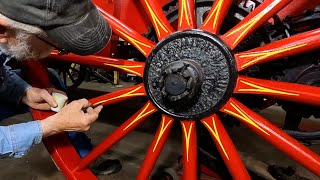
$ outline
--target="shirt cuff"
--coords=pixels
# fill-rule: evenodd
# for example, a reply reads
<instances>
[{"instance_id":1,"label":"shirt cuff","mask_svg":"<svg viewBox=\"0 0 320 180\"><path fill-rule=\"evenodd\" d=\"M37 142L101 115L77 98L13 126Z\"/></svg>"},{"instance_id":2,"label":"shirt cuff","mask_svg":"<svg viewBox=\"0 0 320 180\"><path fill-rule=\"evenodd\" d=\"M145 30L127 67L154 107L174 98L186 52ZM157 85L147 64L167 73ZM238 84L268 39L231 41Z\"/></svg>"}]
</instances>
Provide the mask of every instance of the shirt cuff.
<instances>
[{"instance_id":1,"label":"shirt cuff","mask_svg":"<svg viewBox=\"0 0 320 180\"><path fill-rule=\"evenodd\" d=\"M42 140L42 129L39 121L31 121L33 122L23 123L17 124L9 126L9 128L13 150L14 156L15 158L19 158L25 155L34 144L39 144Z\"/></svg>"},{"instance_id":2,"label":"shirt cuff","mask_svg":"<svg viewBox=\"0 0 320 180\"><path fill-rule=\"evenodd\" d=\"M26 84L24 88L25 89L21 89L24 91L20 91L24 93L20 93L18 94L22 94L18 96L19 98L17 101L17 105L19 105L23 104L22 99L26 94L27 91L32 88L32 86L28 84Z\"/></svg>"}]
</instances>

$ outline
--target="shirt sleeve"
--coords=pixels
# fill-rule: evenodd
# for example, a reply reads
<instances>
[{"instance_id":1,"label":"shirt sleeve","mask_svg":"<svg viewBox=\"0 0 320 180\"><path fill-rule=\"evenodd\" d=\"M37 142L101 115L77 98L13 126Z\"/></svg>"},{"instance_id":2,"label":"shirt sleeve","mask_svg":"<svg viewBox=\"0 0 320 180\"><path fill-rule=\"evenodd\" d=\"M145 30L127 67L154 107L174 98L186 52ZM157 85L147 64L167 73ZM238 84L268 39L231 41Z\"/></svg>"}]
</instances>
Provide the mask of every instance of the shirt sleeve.
<instances>
[{"instance_id":1,"label":"shirt sleeve","mask_svg":"<svg viewBox=\"0 0 320 180\"><path fill-rule=\"evenodd\" d=\"M0 126L0 158L4 158L9 157L19 158L25 155L28 151L34 144L38 144L41 142L42 138L42 129L39 121L31 121L33 122L23 123L7 126Z\"/></svg>"},{"instance_id":2,"label":"shirt sleeve","mask_svg":"<svg viewBox=\"0 0 320 180\"><path fill-rule=\"evenodd\" d=\"M0 67L0 75L3 79L2 80L2 84L0 87L0 97L1 99L11 103L19 104L21 99L24 94L31 86L20 77L14 72L13 73L11 69L9 66L3 65L4 66Z\"/></svg>"}]
</instances>

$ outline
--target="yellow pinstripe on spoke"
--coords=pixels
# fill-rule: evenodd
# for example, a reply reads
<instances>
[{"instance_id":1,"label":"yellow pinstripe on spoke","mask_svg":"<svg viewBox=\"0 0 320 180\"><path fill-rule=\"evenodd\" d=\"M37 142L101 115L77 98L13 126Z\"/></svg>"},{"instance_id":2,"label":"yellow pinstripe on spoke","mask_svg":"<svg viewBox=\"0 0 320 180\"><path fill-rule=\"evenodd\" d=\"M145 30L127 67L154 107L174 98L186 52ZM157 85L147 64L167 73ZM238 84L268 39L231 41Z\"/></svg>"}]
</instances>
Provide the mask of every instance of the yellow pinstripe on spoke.
<instances>
[{"instance_id":1,"label":"yellow pinstripe on spoke","mask_svg":"<svg viewBox=\"0 0 320 180\"><path fill-rule=\"evenodd\" d=\"M172 120L169 120L165 125L165 118L163 117L161 125L161 129L158 137L154 147L153 149L153 153L157 147L158 144L163 134L167 128L172 122Z\"/></svg>"},{"instance_id":2,"label":"yellow pinstripe on spoke","mask_svg":"<svg viewBox=\"0 0 320 180\"><path fill-rule=\"evenodd\" d=\"M268 88L267 88L260 86L247 82L243 80L240 80L240 82L252 87L253 88L247 89L240 89L237 91L242 92L264 92L272 94L277 94L293 96L299 96L299 94L286 92L276 90Z\"/></svg>"},{"instance_id":3,"label":"yellow pinstripe on spoke","mask_svg":"<svg viewBox=\"0 0 320 180\"><path fill-rule=\"evenodd\" d=\"M203 121L204 124L207 128L212 134L217 141L224 153L228 160L230 160L228 155L221 141L216 125L214 117L212 117L212 122L214 129L210 128L212 127L208 125L207 122Z\"/></svg>"},{"instance_id":4,"label":"yellow pinstripe on spoke","mask_svg":"<svg viewBox=\"0 0 320 180\"><path fill-rule=\"evenodd\" d=\"M188 13L186 0L182 0L182 6L181 4L182 8L181 9L182 11L180 15L180 20L179 27L183 26L182 25L183 18L184 16L186 20L188 25L190 26L190 22L189 15Z\"/></svg>"},{"instance_id":5,"label":"yellow pinstripe on spoke","mask_svg":"<svg viewBox=\"0 0 320 180\"><path fill-rule=\"evenodd\" d=\"M147 53L142 47L142 46L144 47L151 48L149 49L153 48L149 45L141 42L129 36L121 31L117 29L115 30L117 31L123 36L129 40L130 42L131 43L137 47L141 53L144 53L142 54L147 55Z\"/></svg>"},{"instance_id":6,"label":"yellow pinstripe on spoke","mask_svg":"<svg viewBox=\"0 0 320 180\"><path fill-rule=\"evenodd\" d=\"M152 9L147 0L144 0L151 15L152 20L154 23L154 28L156 29L158 37L162 36L161 35L160 27L164 32L168 33L169 31L158 18L157 16Z\"/></svg>"},{"instance_id":7,"label":"yellow pinstripe on spoke","mask_svg":"<svg viewBox=\"0 0 320 180\"><path fill-rule=\"evenodd\" d=\"M280 53L293 50L301 47L309 45L306 43L304 44L298 45L294 45L281 49L274 50L266 52L256 53L252 53L244 54L238 57L242 58L251 57L256 57L256 58L250 61L245 64L244 64L240 67L243 68L255 63L261 60Z\"/></svg>"},{"instance_id":8,"label":"yellow pinstripe on spoke","mask_svg":"<svg viewBox=\"0 0 320 180\"><path fill-rule=\"evenodd\" d=\"M113 67L121 69L136 75L141 76L142 74L131 69L136 68L141 68L144 66L142 65L118 65L114 64L104 63L104 65Z\"/></svg>"},{"instance_id":9,"label":"yellow pinstripe on spoke","mask_svg":"<svg viewBox=\"0 0 320 180\"><path fill-rule=\"evenodd\" d=\"M146 106L133 121L122 130L124 131L128 129L128 128L141 119L146 116L155 111L155 109L153 109L147 112L146 111L150 105L150 104L149 102Z\"/></svg>"},{"instance_id":10,"label":"yellow pinstripe on spoke","mask_svg":"<svg viewBox=\"0 0 320 180\"><path fill-rule=\"evenodd\" d=\"M185 139L186 145L187 160L188 163L189 157L189 151L190 141L190 137L192 129L193 124L191 124L188 130L188 133L186 127L185 128L185 124L182 124L184 133L185 135L186 141Z\"/></svg>"},{"instance_id":11,"label":"yellow pinstripe on spoke","mask_svg":"<svg viewBox=\"0 0 320 180\"><path fill-rule=\"evenodd\" d=\"M118 96L113 97L109 99L106 99L95 103L92 105L96 105L104 103L108 101L109 101L121 98L133 96L142 96L146 94L144 93L139 93L141 92L136 93L136 91L140 90L142 88L142 84L141 86L139 86L136 88L128 92Z\"/></svg>"},{"instance_id":12,"label":"yellow pinstripe on spoke","mask_svg":"<svg viewBox=\"0 0 320 180\"><path fill-rule=\"evenodd\" d=\"M214 28L217 24L218 19L220 15L221 9L223 2L223 0L219 0L219 1L212 11L212 12L209 17L208 17L204 23L204 26L206 26L209 22L211 20L212 16L214 16L212 29L214 29Z\"/></svg>"},{"instance_id":13,"label":"yellow pinstripe on spoke","mask_svg":"<svg viewBox=\"0 0 320 180\"><path fill-rule=\"evenodd\" d=\"M269 12L269 10L273 8L283 0L274 0L271 4L258 14L246 23L244 24L232 31L227 34L226 33L226 37L228 37L238 32L242 32L240 34L233 43L233 45L238 44L238 43L243 36L262 18L265 14Z\"/></svg>"},{"instance_id":14,"label":"yellow pinstripe on spoke","mask_svg":"<svg viewBox=\"0 0 320 180\"><path fill-rule=\"evenodd\" d=\"M237 111L235 112L231 110L225 109L223 110L226 112L227 112L232 115L236 117L245 121L250 124L264 133L268 135L270 135L269 133L264 130L257 124L252 120L243 112L231 102L230 104L234 109L235 110Z\"/></svg>"}]
</instances>

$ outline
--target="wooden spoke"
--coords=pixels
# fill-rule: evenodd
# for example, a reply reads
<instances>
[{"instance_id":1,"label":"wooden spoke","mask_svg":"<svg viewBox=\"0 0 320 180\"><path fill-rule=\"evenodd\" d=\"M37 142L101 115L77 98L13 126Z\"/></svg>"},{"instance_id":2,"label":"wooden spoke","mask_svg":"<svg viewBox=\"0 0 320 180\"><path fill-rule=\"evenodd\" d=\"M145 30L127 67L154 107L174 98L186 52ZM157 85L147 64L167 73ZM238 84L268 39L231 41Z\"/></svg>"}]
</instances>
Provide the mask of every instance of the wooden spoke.
<instances>
[{"instance_id":1,"label":"wooden spoke","mask_svg":"<svg viewBox=\"0 0 320 180\"><path fill-rule=\"evenodd\" d=\"M163 115L160 124L156 133L148 150L137 177L136 179L141 180L143 180L148 179L151 172L163 148L171 130L171 128L173 124L173 119Z\"/></svg>"},{"instance_id":2,"label":"wooden spoke","mask_svg":"<svg viewBox=\"0 0 320 180\"><path fill-rule=\"evenodd\" d=\"M175 32L174 31L166 17L166 16L162 10L161 6L159 5L158 1L150 0L140 0L152 23L157 35L159 41L173 32Z\"/></svg>"},{"instance_id":3,"label":"wooden spoke","mask_svg":"<svg viewBox=\"0 0 320 180\"><path fill-rule=\"evenodd\" d=\"M51 55L50 57L55 59L56 60L62 60L66 62L70 62L80 64L89 65L93 67L104 69L108 69L120 71L128 73L134 74L140 77L143 77L143 73L145 64L144 62L139 62L120 59L116 59L107 57L91 55L89 56L81 56L73 54L63 55L59 55L57 51L54 51Z\"/></svg>"},{"instance_id":4,"label":"wooden spoke","mask_svg":"<svg viewBox=\"0 0 320 180\"><path fill-rule=\"evenodd\" d=\"M213 115L211 116L206 118L202 120L201 121L207 129L215 143L216 146L229 171L233 178L234 179L238 180L242 180L251 179L250 176L247 171L245 166L241 160L236 148L233 143L225 129L220 119L217 115Z\"/></svg>"},{"instance_id":5,"label":"wooden spoke","mask_svg":"<svg viewBox=\"0 0 320 180\"><path fill-rule=\"evenodd\" d=\"M221 109L221 111L235 117L252 130L258 134L276 147L290 157L295 160L308 169L320 177L320 157L315 153L281 130L265 119L246 107L238 101L233 98L231 98L227 104Z\"/></svg>"},{"instance_id":6,"label":"wooden spoke","mask_svg":"<svg viewBox=\"0 0 320 180\"><path fill-rule=\"evenodd\" d=\"M320 48L320 27L318 29L302 33L285 39L281 40L259 47L252 50L236 54L235 55L236 60L238 69L240 71L251 66L266 62L268 62L279 59L289 56L294 55L305 52L318 49Z\"/></svg>"},{"instance_id":7,"label":"wooden spoke","mask_svg":"<svg viewBox=\"0 0 320 180\"><path fill-rule=\"evenodd\" d=\"M75 171L80 171L84 169L98 157L103 153L108 150L111 146L120 140L140 124L149 116L153 113L156 112L156 108L150 103L152 102L147 102L145 106L143 107L136 113L132 116L118 128L114 131L106 138L96 147L85 157L83 158L75 169Z\"/></svg>"},{"instance_id":8,"label":"wooden spoke","mask_svg":"<svg viewBox=\"0 0 320 180\"><path fill-rule=\"evenodd\" d=\"M279 11L292 1L293 0L266 0L254 10L247 16L238 24L233 28L223 35L222 38L225 42L232 49L234 49L242 40L268 20Z\"/></svg>"},{"instance_id":9,"label":"wooden spoke","mask_svg":"<svg viewBox=\"0 0 320 180\"><path fill-rule=\"evenodd\" d=\"M197 143L195 122L193 121L181 121L182 130L183 134L183 164L184 170L183 179L186 180L194 180L198 179L197 174Z\"/></svg>"},{"instance_id":10,"label":"wooden spoke","mask_svg":"<svg viewBox=\"0 0 320 180\"><path fill-rule=\"evenodd\" d=\"M274 81L268 80L264 80L246 77L241 75L238 79L237 85L234 92L237 93L251 94L255 94L262 95L274 98L279 99L307 104L311 105L320 106L320 88L311 86L292 83Z\"/></svg>"},{"instance_id":11,"label":"wooden spoke","mask_svg":"<svg viewBox=\"0 0 320 180\"><path fill-rule=\"evenodd\" d=\"M193 29L197 28L197 24L195 14L195 1L193 0L179 0L179 4L178 23L178 30Z\"/></svg>"},{"instance_id":12,"label":"wooden spoke","mask_svg":"<svg viewBox=\"0 0 320 180\"><path fill-rule=\"evenodd\" d=\"M103 9L103 1L94 0L93 2L112 27L114 33L118 35L120 37L124 39L128 42L135 46L144 56L148 57L148 56L155 45L155 43L147 39L126 25Z\"/></svg>"},{"instance_id":13,"label":"wooden spoke","mask_svg":"<svg viewBox=\"0 0 320 180\"><path fill-rule=\"evenodd\" d=\"M226 17L227 14L232 3L232 0L215 0L211 10L205 20L200 29L210 32L214 34L218 34L225 17Z\"/></svg>"},{"instance_id":14,"label":"wooden spoke","mask_svg":"<svg viewBox=\"0 0 320 180\"><path fill-rule=\"evenodd\" d=\"M100 96L89 100L89 102L95 106L98 105L104 105L104 106L116 103L117 102L123 101L134 97L142 96L146 96L145 89L144 91L144 86L142 83L128 88L127 88L117 91Z\"/></svg>"}]
</instances>

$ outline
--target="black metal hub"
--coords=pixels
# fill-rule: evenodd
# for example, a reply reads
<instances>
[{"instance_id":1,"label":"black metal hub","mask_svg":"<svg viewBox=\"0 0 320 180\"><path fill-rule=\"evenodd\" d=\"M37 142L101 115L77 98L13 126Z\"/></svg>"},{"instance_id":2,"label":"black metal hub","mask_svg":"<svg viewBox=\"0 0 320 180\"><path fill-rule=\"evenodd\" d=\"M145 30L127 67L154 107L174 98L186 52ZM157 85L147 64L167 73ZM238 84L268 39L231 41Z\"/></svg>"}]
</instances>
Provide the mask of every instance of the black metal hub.
<instances>
[{"instance_id":1,"label":"black metal hub","mask_svg":"<svg viewBox=\"0 0 320 180\"><path fill-rule=\"evenodd\" d=\"M180 61L176 61L169 64L164 68L162 70L160 79L156 86L161 89L162 96L168 101L176 102L181 101L187 101L191 100L195 96L196 96L200 89L201 85L203 81L203 74L201 66L194 61L188 60L182 60Z\"/></svg>"},{"instance_id":2,"label":"black metal hub","mask_svg":"<svg viewBox=\"0 0 320 180\"><path fill-rule=\"evenodd\" d=\"M235 64L233 55L224 43L217 36L198 30L189 30L174 33L157 44L147 60L145 68L144 77L145 86L147 94L151 101L164 113L174 117L186 119L197 119L216 112L224 105L231 96L235 86L235 82L237 77Z\"/></svg>"}]
</instances>

